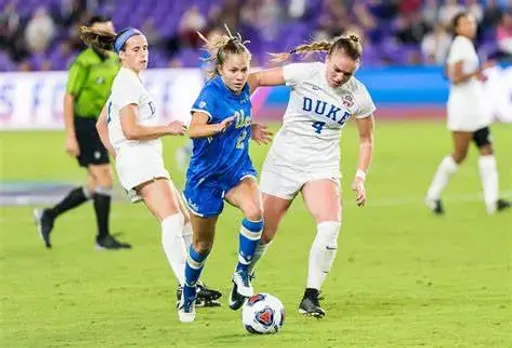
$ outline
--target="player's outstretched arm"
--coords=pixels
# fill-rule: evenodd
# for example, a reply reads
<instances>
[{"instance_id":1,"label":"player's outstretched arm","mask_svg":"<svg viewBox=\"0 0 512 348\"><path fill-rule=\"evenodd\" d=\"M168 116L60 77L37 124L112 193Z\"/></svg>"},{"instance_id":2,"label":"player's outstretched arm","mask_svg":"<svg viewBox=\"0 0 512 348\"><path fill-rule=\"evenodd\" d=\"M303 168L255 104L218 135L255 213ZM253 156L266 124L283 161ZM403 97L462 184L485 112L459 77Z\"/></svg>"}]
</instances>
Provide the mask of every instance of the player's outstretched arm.
<instances>
[{"instance_id":1,"label":"player's outstretched arm","mask_svg":"<svg viewBox=\"0 0 512 348\"><path fill-rule=\"evenodd\" d=\"M112 146L109 140L108 126L107 123L108 123L107 116L106 105L105 105L102 110L98 119L96 123L96 128L99 135L101 141L111 156L115 158L115 151Z\"/></svg>"},{"instance_id":2,"label":"player's outstretched arm","mask_svg":"<svg viewBox=\"0 0 512 348\"><path fill-rule=\"evenodd\" d=\"M282 67L277 68L255 72L250 74L248 78L248 82L250 87L251 95L258 87L271 86L285 85L285 81Z\"/></svg>"},{"instance_id":3,"label":"player's outstretched arm","mask_svg":"<svg viewBox=\"0 0 512 348\"><path fill-rule=\"evenodd\" d=\"M185 133L186 127L182 121L175 121L163 126L144 126L137 123L137 114L138 112L136 104L129 104L120 109L120 121L122 130L125 136L129 140L153 140L168 135L184 135Z\"/></svg>"},{"instance_id":4,"label":"player's outstretched arm","mask_svg":"<svg viewBox=\"0 0 512 348\"><path fill-rule=\"evenodd\" d=\"M373 151L373 139L374 117L375 116L371 115L364 118L356 119L359 133L359 141L360 145L358 165L354 180L352 184L352 189L355 193L356 197L356 204L359 206L364 206L366 202L366 193L364 185L366 177L366 174L371 163Z\"/></svg>"},{"instance_id":5,"label":"player's outstretched arm","mask_svg":"<svg viewBox=\"0 0 512 348\"><path fill-rule=\"evenodd\" d=\"M217 134L225 130L234 120L235 116L228 117L221 122L216 124L208 124L209 119L209 115L205 113L201 112L194 112L192 115L192 120L188 129L188 134L190 138L200 138L209 137Z\"/></svg>"}]
</instances>

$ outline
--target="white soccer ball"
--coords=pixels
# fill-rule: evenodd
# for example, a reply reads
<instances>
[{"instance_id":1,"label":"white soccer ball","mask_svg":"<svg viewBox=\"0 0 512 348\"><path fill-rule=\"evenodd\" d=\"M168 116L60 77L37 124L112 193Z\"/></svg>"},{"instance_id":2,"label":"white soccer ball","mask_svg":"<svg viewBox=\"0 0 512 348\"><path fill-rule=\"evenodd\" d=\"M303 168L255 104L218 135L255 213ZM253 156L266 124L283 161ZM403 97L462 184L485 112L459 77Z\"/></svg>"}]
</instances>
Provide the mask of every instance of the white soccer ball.
<instances>
[{"instance_id":1,"label":"white soccer ball","mask_svg":"<svg viewBox=\"0 0 512 348\"><path fill-rule=\"evenodd\" d=\"M249 298L243 307L242 316L243 324L247 331L254 334L266 334L277 333L284 323L285 313L284 307L281 301L277 298L267 293L260 293Z\"/></svg>"}]
</instances>

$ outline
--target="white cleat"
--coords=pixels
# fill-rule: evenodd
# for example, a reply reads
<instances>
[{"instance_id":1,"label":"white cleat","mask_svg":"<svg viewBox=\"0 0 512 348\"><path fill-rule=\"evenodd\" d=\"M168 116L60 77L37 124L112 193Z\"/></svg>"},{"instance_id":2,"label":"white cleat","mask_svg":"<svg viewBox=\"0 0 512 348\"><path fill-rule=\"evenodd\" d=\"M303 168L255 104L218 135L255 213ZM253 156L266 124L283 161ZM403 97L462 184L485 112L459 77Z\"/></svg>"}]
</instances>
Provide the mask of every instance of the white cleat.
<instances>
[{"instance_id":1,"label":"white cleat","mask_svg":"<svg viewBox=\"0 0 512 348\"><path fill-rule=\"evenodd\" d=\"M250 276L248 272L235 272L232 278L232 280L235 284L237 287L237 291L239 295L247 298L253 296L254 294L254 290L250 280Z\"/></svg>"},{"instance_id":2,"label":"white cleat","mask_svg":"<svg viewBox=\"0 0 512 348\"><path fill-rule=\"evenodd\" d=\"M195 319L195 297L194 299L185 301L184 297L183 293L180 302L178 306L178 313L179 321L183 323L190 323L194 321Z\"/></svg>"}]
</instances>

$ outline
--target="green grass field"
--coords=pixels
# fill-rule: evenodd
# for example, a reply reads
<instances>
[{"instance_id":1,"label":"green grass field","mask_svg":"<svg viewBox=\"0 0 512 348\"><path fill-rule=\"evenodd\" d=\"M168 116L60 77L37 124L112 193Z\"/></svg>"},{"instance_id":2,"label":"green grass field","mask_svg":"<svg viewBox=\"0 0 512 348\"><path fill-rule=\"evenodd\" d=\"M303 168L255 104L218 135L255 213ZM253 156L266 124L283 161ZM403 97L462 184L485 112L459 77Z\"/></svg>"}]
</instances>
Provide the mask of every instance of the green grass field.
<instances>
[{"instance_id":1,"label":"green grass field","mask_svg":"<svg viewBox=\"0 0 512 348\"><path fill-rule=\"evenodd\" d=\"M0 228L0 261L1 347L271 347L463 347L512 347L512 212L487 217L482 200L475 150L447 188L445 195L446 217L433 217L422 204L423 195L440 160L451 148L450 137L442 124L389 122L377 124L374 162L367 180L368 205L365 209L356 208L349 186L354 171L358 147L356 129L348 126L343 136L344 200L343 224L336 263L324 286L326 318L322 320L301 317L296 311L305 283L308 252L315 233L315 224L306 212L301 199L297 199L282 225L280 234L257 270L256 290L273 293L282 300L287 310L286 324L278 336L250 336L242 327L239 313L230 311L225 300L222 308L198 310L196 321L190 325L179 324L174 306L176 283L161 250L159 225L143 206L117 202L112 206L111 231L134 244L134 250L119 252L96 252L93 248L95 225L92 205L84 206L59 218L53 234L53 250L44 250L31 219L31 207L1 207ZM85 174L63 152L64 136L59 132L28 132L24 133L1 133L1 180L47 180L80 183ZM236 258L238 226L242 218L237 210L227 206L219 222L216 243L202 277L208 285L220 288L227 297L230 287L230 278ZM496 125L493 129L503 195L512 197L512 139L510 126ZM182 174L174 167L174 151L184 140L166 139L165 144L167 165L176 182L181 186ZM267 148L253 145L253 157L259 169Z\"/></svg>"}]
</instances>

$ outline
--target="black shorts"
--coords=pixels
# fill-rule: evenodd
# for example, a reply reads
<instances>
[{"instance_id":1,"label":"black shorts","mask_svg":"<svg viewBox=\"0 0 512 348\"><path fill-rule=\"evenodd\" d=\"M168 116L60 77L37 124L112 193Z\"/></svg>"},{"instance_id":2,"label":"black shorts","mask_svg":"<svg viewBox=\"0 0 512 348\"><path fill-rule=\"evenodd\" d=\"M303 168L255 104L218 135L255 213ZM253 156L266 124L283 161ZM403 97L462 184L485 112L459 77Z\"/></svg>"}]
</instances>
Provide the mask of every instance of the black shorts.
<instances>
[{"instance_id":1,"label":"black shorts","mask_svg":"<svg viewBox=\"0 0 512 348\"><path fill-rule=\"evenodd\" d=\"M479 129L473 133L473 140L476 146L479 148L492 144L491 139L490 131L489 127L486 127Z\"/></svg>"},{"instance_id":2,"label":"black shorts","mask_svg":"<svg viewBox=\"0 0 512 348\"><path fill-rule=\"evenodd\" d=\"M93 118L75 117L74 122L75 128L75 132L80 151L80 154L77 159L81 167L87 167L90 165L94 165L109 164L109 157L108 152L102 143L96 129L96 120Z\"/></svg>"}]
</instances>

